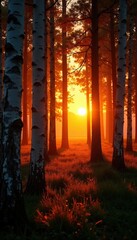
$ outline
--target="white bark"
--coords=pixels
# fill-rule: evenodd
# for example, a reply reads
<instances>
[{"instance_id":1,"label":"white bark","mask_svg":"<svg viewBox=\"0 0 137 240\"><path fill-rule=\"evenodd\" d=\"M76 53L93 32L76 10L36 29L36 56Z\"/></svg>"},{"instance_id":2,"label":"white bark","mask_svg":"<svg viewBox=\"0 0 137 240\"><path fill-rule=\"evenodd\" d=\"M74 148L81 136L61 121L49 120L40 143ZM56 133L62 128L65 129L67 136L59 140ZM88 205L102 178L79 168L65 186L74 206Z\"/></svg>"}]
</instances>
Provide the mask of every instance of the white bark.
<instances>
[{"instance_id":1,"label":"white bark","mask_svg":"<svg viewBox=\"0 0 137 240\"><path fill-rule=\"evenodd\" d=\"M34 0L33 19L33 58L32 62L33 76L33 83L32 90L33 94L32 105L32 137L31 156L31 160L30 177L28 183L28 191L30 192L32 186L32 191L35 191L36 180L37 181L41 182L41 180L44 181L45 177L45 173L44 169L45 163L45 36L44 38L45 30L45 9L44 0L41 0L41 3L39 3L39 0ZM39 189L41 184L40 182Z\"/></svg>"},{"instance_id":2,"label":"white bark","mask_svg":"<svg viewBox=\"0 0 137 240\"><path fill-rule=\"evenodd\" d=\"M16 134L16 130L13 129L13 135L15 132L15 136L13 136L15 143L16 148L14 151L16 152L12 160L7 158L11 156L7 152L7 147L10 142L9 134L11 129L17 122L21 122L21 104L22 82L21 72L22 62L22 50L23 46L24 24L24 18L23 14L24 10L24 3L17 0L9 1L8 5L9 9L8 20L7 30L6 49L5 69L4 80L4 101L3 124L3 138L4 156L3 173L5 181L7 185L7 193L10 197L13 193L13 186L14 176L10 175L7 170L9 166L10 162L8 161L13 161L13 163L18 165L16 174L19 181L17 187L19 192L21 190L20 173L20 155L19 151L20 143L20 136Z\"/></svg>"},{"instance_id":3,"label":"white bark","mask_svg":"<svg viewBox=\"0 0 137 240\"><path fill-rule=\"evenodd\" d=\"M124 168L124 161L123 142L123 133L124 113L124 106L125 86L125 80L126 60L126 27L127 9L127 5L126 0L120 0L119 19L119 34L118 39L119 37L118 56L118 70L117 68L118 78L116 92L116 104L115 119L114 138L113 161L112 159L112 162L113 166L117 168Z\"/></svg>"},{"instance_id":4,"label":"white bark","mask_svg":"<svg viewBox=\"0 0 137 240\"><path fill-rule=\"evenodd\" d=\"M8 12L7 31L5 51L6 53L5 63L4 86L4 98L3 121L3 156L1 169L2 175L0 193L0 204L1 220L5 223L18 227L22 224L21 228L23 228L25 224L26 218L25 219L26 214L24 208L22 193L21 169L20 164L20 150L21 130L22 126L21 115L21 106L22 84L22 51L23 47L24 27L24 1L16 0L8 0Z\"/></svg>"}]
</instances>

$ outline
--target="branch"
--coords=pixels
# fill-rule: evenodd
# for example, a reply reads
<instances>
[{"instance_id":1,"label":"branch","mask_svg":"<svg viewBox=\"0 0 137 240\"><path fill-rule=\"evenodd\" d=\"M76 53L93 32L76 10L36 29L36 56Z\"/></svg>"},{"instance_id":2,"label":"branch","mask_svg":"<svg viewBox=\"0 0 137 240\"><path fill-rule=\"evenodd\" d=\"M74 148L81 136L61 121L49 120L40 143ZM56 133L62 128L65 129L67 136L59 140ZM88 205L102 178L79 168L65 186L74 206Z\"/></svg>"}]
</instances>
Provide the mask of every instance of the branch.
<instances>
[{"instance_id":1,"label":"branch","mask_svg":"<svg viewBox=\"0 0 137 240\"><path fill-rule=\"evenodd\" d=\"M56 1L47 8L46 7L46 11L50 10L58 1L59 0L54 0Z\"/></svg>"},{"instance_id":2,"label":"branch","mask_svg":"<svg viewBox=\"0 0 137 240\"><path fill-rule=\"evenodd\" d=\"M86 50L85 55L85 56L83 60L78 67L71 72L68 73L69 75L77 71L77 69L80 73L80 69L81 70L83 66L86 61L87 55L87 53L90 47Z\"/></svg>"},{"instance_id":3,"label":"branch","mask_svg":"<svg viewBox=\"0 0 137 240\"><path fill-rule=\"evenodd\" d=\"M113 0L115 1L107 8L106 8L103 10L98 14L98 18L104 13L108 13L111 8L116 4L117 0Z\"/></svg>"}]
</instances>

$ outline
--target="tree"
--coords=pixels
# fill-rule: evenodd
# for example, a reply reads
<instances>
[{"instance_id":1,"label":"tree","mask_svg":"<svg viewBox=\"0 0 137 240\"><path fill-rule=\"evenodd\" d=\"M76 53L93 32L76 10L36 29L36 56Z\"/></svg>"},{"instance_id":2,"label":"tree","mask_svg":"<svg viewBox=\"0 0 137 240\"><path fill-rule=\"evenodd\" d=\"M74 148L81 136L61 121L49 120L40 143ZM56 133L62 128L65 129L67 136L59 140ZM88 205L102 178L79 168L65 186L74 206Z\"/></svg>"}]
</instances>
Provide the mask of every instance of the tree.
<instances>
[{"instance_id":1,"label":"tree","mask_svg":"<svg viewBox=\"0 0 137 240\"><path fill-rule=\"evenodd\" d=\"M0 3L0 160L2 156L2 85L3 87L2 78L2 20L1 15L2 17L1 10L1 0Z\"/></svg>"},{"instance_id":2,"label":"tree","mask_svg":"<svg viewBox=\"0 0 137 240\"><path fill-rule=\"evenodd\" d=\"M28 87L27 88L28 78L28 50L27 52L28 46L28 17L27 19L28 15L27 7L26 5L26 9L25 14L26 12L25 21L25 31L24 48L24 56L23 73L23 99L22 103L23 111L23 126L22 143L23 145L27 145L28 143L28 122L27 107L28 103L27 99L28 95L27 93Z\"/></svg>"},{"instance_id":3,"label":"tree","mask_svg":"<svg viewBox=\"0 0 137 240\"><path fill-rule=\"evenodd\" d=\"M132 74L133 70L132 68L133 60L132 62L133 56L133 18L132 13L130 13L129 32L129 50L128 57L129 55L128 64L128 97L127 102L128 100L127 107L127 138L126 151L133 151L132 140Z\"/></svg>"},{"instance_id":4,"label":"tree","mask_svg":"<svg viewBox=\"0 0 137 240\"><path fill-rule=\"evenodd\" d=\"M95 162L101 161L103 160L101 144L101 140L100 121L100 112L99 93L99 68L98 64L99 64L98 44L98 2L97 0L93 0L92 3L92 131L91 150L91 155L90 160L92 163Z\"/></svg>"},{"instance_id":5,"label":"tree","mask_svg":"<svg viewBox=\"0 0 137 240\"><path fill-rule=\"evenodd\" d=\"M55 32L54 13L54 9L53 2L54 4L53 0L51 0L50 3L52 7L50 9L50 121L49 138L49 154L54 155L58 154L57 153L56 142L56 130L55 113L55 48L54 43L55 45L55 40L54 36Z\"/></svg>"},{"instance_id":6,"label":"tree","mask_svg":"<svg viewBox=\"0 0 137 240\"><path fill-rule=\"evenodd\" d=\"M116 87L117 81L116 66L116 49L115 45L116 45L115 41L115 37L114 24L115 26L114 17L114 10L112 9L110 13L110 37L111 53L111 58L112 74L113 90L113 135L114 133L114 120L115 112L116 96Z\"/></svg>"},{"instance_id":7,"label":"tree","mask_svg":"<svg viewBox=\"0 0 137 240\"><path fill-rule=\"evenodd\" d=\"M137 143L137 16L135 16L135 26L136 30L135 39L135 143Z\"/></svg>"},{"instance_id":8,"label":"tree","mask_svg":"<svg viewBox=\"0 0 137 240\"><path fill-rule=\"evenodd\" d=\"M62 99L62 143L61 147L64 149L67 149L69 147L68 138L68 99L67 82L67 56L66 39L66 4L66 0L62 0L62 91L63 89L62 96L63 94Z\"/></svg>"},{"instance_id":9,"label":"tree","mask_svg":"<svg viewBox=\"0 0 137 240\"><path fill-rule=\"evenodd\" d=\"M33 83L32 90L33 94L32 107L32 142L31 147L30 166L30 170L27 184L26 189L26 193L33 194L42 194L45 190L46 183L45 182L45 36L44 38L45 32L45 2L46 1L42 0L40 5L38 0L34 0L33 9L33 54L32 59Z\"/></svg>"},{"instance_id":10,"label":"tree","mask_svg":"<svg viewBox=\"0 0 137 240\"><path fill-rule=\"evenodd\" d=\"M14 227L19 230L23 230L27 223L27 219L24 204L22 189L21 171L20 156L20 145L22 124L21 117L21 104L22 82L22 52L23 48L24 26L24 1L14 0L9 0L8 5L7 33L5 50L6 54L5 64L4 83L4 98L3 121L3 133L2 137L3 143L3 156L1 168L1 177L0 200L0 224L15 226Z\"/></svg>"},{"instance_id":11,"label":"tree","mask_svg":"<svg viewBox=\"0 0 137 240\"><path fill-rule=\"evenodd\" d=\"M115 121L114 136L113 156L112 157L112 166L118 170L124 170L125 168L124 155L123 136L123 132L124 112L124 105L125 85L125 80L126 60L126 29L127 9L127 4L126 0L120 0L119 5L119 20L118 39L118 66L117 72L118 78L117 82L116 95L115 118L114 121Z\"/></svg>"}]
</instances>

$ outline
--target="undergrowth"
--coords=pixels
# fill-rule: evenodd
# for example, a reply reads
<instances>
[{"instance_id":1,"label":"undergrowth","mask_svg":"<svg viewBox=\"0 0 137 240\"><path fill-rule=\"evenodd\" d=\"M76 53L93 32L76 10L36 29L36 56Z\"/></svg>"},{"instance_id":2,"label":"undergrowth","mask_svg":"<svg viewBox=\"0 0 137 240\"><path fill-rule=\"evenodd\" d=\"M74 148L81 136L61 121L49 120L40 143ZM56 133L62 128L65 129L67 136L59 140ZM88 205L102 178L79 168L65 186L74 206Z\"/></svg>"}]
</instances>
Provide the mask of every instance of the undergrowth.
<instances>
[{"instance_id":1,"label":"undergrowth","mask_svg":"<svg viewBox=\"0 0 137 240\"><path fill-rule=\"evenodd\" d=\"M47 194L42 197L41 201L37 198L26 196L25 200L27 211L32 227L31 235L22 237L9 235L7 239L5 234L3 239L0 234L0 239L5 240L17 239L50 240L73 240L77 239L82 240L131 240L136 239L137 233L137 169L129 167L124 173L118 172L111 168L111 163L107 161L91 165L88 160L88 154L86 158L81 151L81 157L76 156L75 152L78 151L80 156L80 145L77 150L75 145L73 152L71 149L61 153L57 158L51 159L51 161L46 164L46 170ZM28 169L23 170L24 179L26 179L25 175Z\"/></svg>"}]
</instances>

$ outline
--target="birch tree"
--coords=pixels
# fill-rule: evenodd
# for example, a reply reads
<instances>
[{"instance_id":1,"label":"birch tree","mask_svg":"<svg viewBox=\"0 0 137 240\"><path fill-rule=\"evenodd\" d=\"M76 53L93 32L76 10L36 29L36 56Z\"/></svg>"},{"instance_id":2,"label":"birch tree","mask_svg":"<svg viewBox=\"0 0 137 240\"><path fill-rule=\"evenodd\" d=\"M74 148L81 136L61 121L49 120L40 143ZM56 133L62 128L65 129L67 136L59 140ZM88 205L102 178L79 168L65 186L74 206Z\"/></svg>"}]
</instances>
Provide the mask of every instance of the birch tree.
<instances>
[{"instance_id":1,"label":"birch tree","mask_svg":"<svg viewBox=\"0 0 137 240\"><path fill-rule=\"evenodd\" d=\"M42 194L45 190L45 36L44 38L45 30L45 1L41 0L41 4L39 4L39 0L34 0L33 5L33 44L32 63L32 67L33 83L32 90L33 94L32 98L32 139L31 148L30 165L30 169L29 176L26 188L26 193L33 194Z\"/></svg>"},{"instance_id":2,"label":"birch tree","mask_svg":"<svg viewBox=\"0 0 137 240\"><path fill-rule=\"evenodd\" d=\"M11 225L18 229L24 229L26 223L26 215L24 205L22 190L21 172L20 155L20 145L22 124L21 117L21 104L22 82L22 51L23 47L24 27L24 1L16 0L8 0L8 10L7 31L5 51L6 53L5 62L4 85L4 99L3 122L3 156L1 170L2 179L0 191L0 220L4 224Z\"/></svg>"},{"instance_id":3,"label":"birch tree","mask_svg":"<svg viewBox=\"0 0 137 240\"><path fill-rule=\"evenodd\" d=\"M118 49L118 66L117 73L118 77L116 91L116 104L115 115L114 140L113 153L112 162L112 166L115 168L119 170L123 170L125 168L124 155L123 137L123 133L124 113L124 105L125 85L125 80L126 60L126 29L127 9L127 1L125 0L120 0L119 5L119 21L118 38L119 42Z\"/></svg>"}]
</instances>

